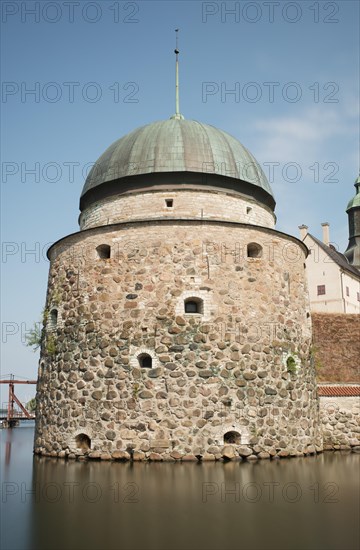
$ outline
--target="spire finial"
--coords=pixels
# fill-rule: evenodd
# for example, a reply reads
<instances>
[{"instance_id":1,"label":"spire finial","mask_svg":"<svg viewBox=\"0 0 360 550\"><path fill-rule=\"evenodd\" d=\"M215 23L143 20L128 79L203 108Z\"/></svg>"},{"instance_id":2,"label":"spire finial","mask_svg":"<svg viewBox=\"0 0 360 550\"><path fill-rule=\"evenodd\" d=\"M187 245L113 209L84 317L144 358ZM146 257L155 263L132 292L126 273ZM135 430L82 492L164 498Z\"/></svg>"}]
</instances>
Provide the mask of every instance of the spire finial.
<instances>
[{"instance_id":1,"label":"spire finial","mask_svg":"<svg viewBox=\"0 0 360 550\"><path fill-rule=\"evenodd\" d=\"M179 55L178 42L178 38L179 28L175 29L176 37L176 46L174 52L176 56L175 87L175 115L172 116L171 119L183 120L184 119L183 115L180 114L179 101Z\"/></svg>"}]
</instances>

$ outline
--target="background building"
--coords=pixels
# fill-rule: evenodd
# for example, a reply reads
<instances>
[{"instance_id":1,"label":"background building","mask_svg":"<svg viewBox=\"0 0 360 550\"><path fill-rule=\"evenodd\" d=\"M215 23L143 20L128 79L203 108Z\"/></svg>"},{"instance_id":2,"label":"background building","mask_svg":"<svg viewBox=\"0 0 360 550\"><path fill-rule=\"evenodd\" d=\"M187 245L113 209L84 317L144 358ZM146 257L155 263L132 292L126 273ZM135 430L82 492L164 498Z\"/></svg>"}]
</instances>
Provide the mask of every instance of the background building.
<instances>
[{"instance_id":1,"label":"background building","mask_svg":"<svg viewBox=\"0 0 360 550\"><path fill-rule=\"evenodd\" d=\"M345 256L336 250L330 241L329 232L329 223L323 223L323 241L321 241L313 235L307 232L308 227L304 225L300 226L301 236L303 241L309 249L309 254L306 260L307 277L309 290L311 312L345 313L360 314L360 272L356 267L350 264Z\"/></svg>"}]
</instances>

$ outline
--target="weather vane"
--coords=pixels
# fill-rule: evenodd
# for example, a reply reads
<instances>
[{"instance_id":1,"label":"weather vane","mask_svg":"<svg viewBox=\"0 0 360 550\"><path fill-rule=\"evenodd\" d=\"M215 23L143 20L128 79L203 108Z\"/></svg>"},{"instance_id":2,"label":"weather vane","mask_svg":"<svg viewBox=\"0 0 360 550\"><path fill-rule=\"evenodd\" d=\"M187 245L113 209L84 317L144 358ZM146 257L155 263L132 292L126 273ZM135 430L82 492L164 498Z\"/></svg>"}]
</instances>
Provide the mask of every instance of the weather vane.
<instances>
[{"instance_id":1,"label":"weather vane","mask_svg":"<svg viewBox=\"0 0 360 550\"><path fill-rule=\"evenodd\" d=\"M176 47L174 51L174 52L178 57L179 52L178 45L178 35L179 29L175 29L176 35Z\"/></svg>"},{"instance_id":2,"label":"weather vane","mask_svg":"<svg viewBox=\"0 0 360 550\"><path fill-rule=\"evenodd\" d=\"M179 101L179 61L178 54L179 56L178 42L178 38L179 28L175 29L176 37L176 46L174 52L176 55L176 74L175 85L176 89L175 106L175 115L170 118L181 120L185 118L180 114Z\"/></svg>"}]
</instances>

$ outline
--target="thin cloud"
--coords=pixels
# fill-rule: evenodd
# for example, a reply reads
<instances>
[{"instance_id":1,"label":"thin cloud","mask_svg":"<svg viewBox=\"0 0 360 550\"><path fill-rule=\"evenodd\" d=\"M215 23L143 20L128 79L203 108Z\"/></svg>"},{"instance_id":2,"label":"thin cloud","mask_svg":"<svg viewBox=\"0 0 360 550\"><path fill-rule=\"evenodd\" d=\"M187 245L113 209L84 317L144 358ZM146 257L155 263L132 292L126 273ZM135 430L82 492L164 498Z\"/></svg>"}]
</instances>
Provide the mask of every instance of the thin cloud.
<instances>
[{"instance_id":1,"label":"thin cloud","mask_svg":"<svg viewBox=\"0 0 360 550\"><path fill-rule=\"evenodd\" d=\"M327 155L331 147L332 140L339 140L353 132L356 126L357 116L356 110L344 109L324 109L319 106L306 109L299 116L286 116L253 121L259 137L257 145L257 156L264 161L279 162L283 163L292 162L304 163L308 164Z\"/></svg>"}]
</instances>

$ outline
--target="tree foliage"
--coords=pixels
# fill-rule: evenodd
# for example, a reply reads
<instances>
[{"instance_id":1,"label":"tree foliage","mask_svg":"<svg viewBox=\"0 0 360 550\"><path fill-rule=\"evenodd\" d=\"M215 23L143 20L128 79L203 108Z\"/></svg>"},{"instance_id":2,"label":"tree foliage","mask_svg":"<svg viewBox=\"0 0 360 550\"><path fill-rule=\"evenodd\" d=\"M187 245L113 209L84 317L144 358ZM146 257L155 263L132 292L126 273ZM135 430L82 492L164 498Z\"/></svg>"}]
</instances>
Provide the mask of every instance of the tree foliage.
<instances>
[{"instance_id":1,"label":"tree foliage","mask_svg":"<svg viewBox=\"0 0 360 550\"><path fill-rule=\"evenodd\" d=\"M42 339L42 332L39 323L34 323L33 328L29 330L25 337L26 341L26 345L29 347L32 347L34 352L40 347Z\"/></svg>"},{"instance_id":2,"label":"tree foliage","mask_svg":"<svg viewBox=\"0 0 360 550\"><path fill-rule=\"evenodd\" d=\"M26 409L30 412L34 412L36 408L36 401L35 397L31 399L30 399L28 403L26 405Z\"/></svg>"}]
</instances>

